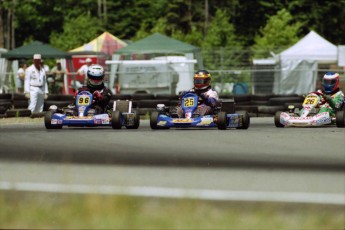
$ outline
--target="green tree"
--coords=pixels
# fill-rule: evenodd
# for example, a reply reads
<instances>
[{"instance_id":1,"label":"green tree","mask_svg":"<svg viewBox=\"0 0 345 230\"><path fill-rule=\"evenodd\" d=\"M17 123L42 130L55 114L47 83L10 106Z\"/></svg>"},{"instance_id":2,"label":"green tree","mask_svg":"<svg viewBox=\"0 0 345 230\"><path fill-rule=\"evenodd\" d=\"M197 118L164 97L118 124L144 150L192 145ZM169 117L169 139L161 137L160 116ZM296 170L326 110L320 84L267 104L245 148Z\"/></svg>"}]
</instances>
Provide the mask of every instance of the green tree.
<instances>
[{"instance_id":1,"label":"green tree","mask_svg":"<svg viewBox=\"0 0 345 230\"><path fill-rule=\"evenodd\" d=\"M84 14L77 17L78 18L66 20L66 22L63 27L63 32L61 33L55 31L51 33L50 39L50 43L54 46L63 50L69 50L78 46L80 46L88 42L93 39L105 30L103 29L102 22L97 19L97 18L89 16Z\"/></svg>"},{"instance_id":2,"label":"green tree","mask_svg":"<svg viewBox=\"0 0 345 230\"><path fill-rule=\"evenodd\" d=\"M252 47L252 51L254 52L254 58L263 58L271 56L271 52L275 53L279 53L290 46L297 42L299 39L298 35L301 28L302 24L298 22L294 23L291 22L293 18L289 12L285 9L282 9L275 15L269 18L268 22L264 27L260 29L258 34L255 37L255 43Z\"/></svg>"},{"instance_id":3,"label":"green tree","mask_svg":"<svg viewBox=\"0 0 345 230\"><path fill-rule=\"evenodd\" d=\"M307 34L311 29L314 30L321 35L331 42L335 44L345 44L345 22L344 18L345 12L345 0L336 0L338 1L330 0L291 0L289 2L288 9L294 17L294 21L303 22L302 30L302 34Z\"/></svg>"},{"instance_id":4,"label":"green tree","mask_svg":"<svg viewBox=\"0 0 345 230\"><path fill-rule=\"evenodd\" d=\"M208 28L207 33L204 39L201 44L203 50L204 62L205 66L210 69L227 69L230 67L237 66L240 56L236 51L241 50L241 43L237 39L233 25L230 22L230 18L225 10L218 10L215 16L212 20Z\"/></svg>"}]
</instances>

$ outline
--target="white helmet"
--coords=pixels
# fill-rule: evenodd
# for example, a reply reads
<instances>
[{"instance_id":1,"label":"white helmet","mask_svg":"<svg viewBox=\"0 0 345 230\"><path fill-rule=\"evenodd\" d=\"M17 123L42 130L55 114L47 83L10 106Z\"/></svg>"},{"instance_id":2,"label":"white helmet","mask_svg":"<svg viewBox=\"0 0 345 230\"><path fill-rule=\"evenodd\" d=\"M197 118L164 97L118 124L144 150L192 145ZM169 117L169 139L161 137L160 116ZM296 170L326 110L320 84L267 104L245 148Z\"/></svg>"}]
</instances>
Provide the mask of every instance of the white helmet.
<instances>
[{"instance_id":1,"label":"white helmet","mask_svg":"<svg viewBox=\"0 0 345 230\"><path fill-rule=\"evenodd\" d=\"M102 84L103 83L104 75L104 70L102 66L97 64L92 64L94 65L90 65L87 72L88 82L90 85L91 86L97 86Z\"/></svg>"}]
</instances>

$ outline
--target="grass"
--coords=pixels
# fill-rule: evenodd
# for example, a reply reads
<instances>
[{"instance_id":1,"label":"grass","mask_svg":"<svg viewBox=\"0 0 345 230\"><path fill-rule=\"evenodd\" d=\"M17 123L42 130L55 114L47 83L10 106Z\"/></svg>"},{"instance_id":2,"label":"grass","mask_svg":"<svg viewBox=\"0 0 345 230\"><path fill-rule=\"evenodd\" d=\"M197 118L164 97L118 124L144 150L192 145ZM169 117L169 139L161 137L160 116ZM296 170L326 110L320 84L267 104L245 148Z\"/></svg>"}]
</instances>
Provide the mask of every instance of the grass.
<instances>
[{"instance_id":1,"label":"grass","mask_svg":"<svg viewBox=\"0 0 345 230\"><path fill-rule=\"evenodd\" d=\"M143 198L122 196L86 195L5 191L0 191L0 228L36 228L40 229L44 228L63 229L67 228L98 229L225 229L345 229L345 212L343 206L337 206L302 204L272 203L206 201L184 199L173 199Z\"/></svg>"}]
</instances>

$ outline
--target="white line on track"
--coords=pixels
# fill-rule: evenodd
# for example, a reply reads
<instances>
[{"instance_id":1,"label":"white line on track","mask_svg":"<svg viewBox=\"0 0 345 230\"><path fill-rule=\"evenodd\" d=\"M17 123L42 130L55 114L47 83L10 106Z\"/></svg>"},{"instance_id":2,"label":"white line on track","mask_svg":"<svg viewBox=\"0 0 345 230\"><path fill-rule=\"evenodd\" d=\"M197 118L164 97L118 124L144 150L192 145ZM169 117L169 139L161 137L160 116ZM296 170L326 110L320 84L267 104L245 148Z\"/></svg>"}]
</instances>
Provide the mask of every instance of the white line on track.
<instances>
[{"instance_id":1,"label":"white line on track","mask_svg":"<svg viewBox=\"0 0 345 230\"><path fill-rule=\"evenodd\" d=\"M171 188L157 187L143 187L135 186L125 187L102 185L63 184L53 183L39 183L17 182L0 181L0 190L15 190L20 191L43 192L69 193L90 194L123 195L149 197L172 198L186 198L208 200L239 201L253 201L276 202L307 203L324 204L345 205L345 194L314 193L290 192L274 192L252 191L234 191L218 190L196 189Z\"/></svg>"}]
</instances>

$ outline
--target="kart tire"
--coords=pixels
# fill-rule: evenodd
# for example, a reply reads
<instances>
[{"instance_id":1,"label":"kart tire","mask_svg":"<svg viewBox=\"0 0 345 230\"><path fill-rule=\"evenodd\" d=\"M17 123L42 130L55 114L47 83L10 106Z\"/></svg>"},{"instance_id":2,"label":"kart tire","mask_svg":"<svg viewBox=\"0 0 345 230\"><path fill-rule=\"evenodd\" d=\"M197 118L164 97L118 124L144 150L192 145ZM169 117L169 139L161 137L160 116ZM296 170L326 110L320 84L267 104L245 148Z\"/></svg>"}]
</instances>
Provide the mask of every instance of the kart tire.
<instances>
[{"instance_id":1,"label":"kart tire","mask_svg":"<svg viewBox=\"0 0 345 230\"><path fill-rule=\"evenodd\" d=\"M134 126L126 126L127 129L138 129L138 128L140 124L140 116L138 112L136 112L135 115L134 122Z\"/></svg>"},{"instance_id":2,"label":"kart tire","mask_svg":"<svg viewBox=\"0 0 345 230\"><path fill-rule=\"evenodd\" d=\"M282 112L281 111L277 111L275 114L274 121L276 127L280 128L284 127L284 125L280 123L280 116Z\"/></svg>"},{"instance_id":3,"label":"kart tire","mask_svg":"<svg viewBox=\"0 0 345 230\"><path fill-rule=\"evenodd\" d=\"M61 129L62 127L62 125L52 125L51 122L52 117L55 112L56 111L51 110L49 111L48 111L45 113L44 120L45 125L46 129Z\"/></svg>"},{"instance_id":4,"label":"kart tire","mask_svg":"<svg viewBox=\"0 0 345 230\"><path fill-rule=\"evenodd\" d=\"M150 125L151 129L169 129L169 127L163 127L157 126L158 116L159 118L160 113L157 111L153 111L152 113L151 111L150 120Z\"/></svg>"},{"instance_id":5,"label":"kart tire","mask_svg":"<svg viewBox=\"0 0 345 230\"><path fill-rule=\"evenodd\" d=\"M343 109L344 110L337 111L336 116L336 126L340 128L344 128L345 126L345 110Z\"/></svg>"},{"instance_id":6,"label":"kart tire","mask_svg":"<svg viewBox=\"0 0 345 230\"><path fill-rule=\"evenodd\" d=\"M241 112L237 112L242 115L242 126L241 126L236 129L248 129L250 124L250 117L247 111L239 111Z\"/></svg>"},{"instance_id":7,"label":"kart tire","mask_svg":"<svg viewBox=\"0 0 345 230\"><path fill-rule=\"evenodd\" d=\"M111 124L113 129L121 129L122 127L122 115L120 111L117 110L112 112L112 117Z\"/></svg>"},{"instance_id":8,"label":"kart tire","mask_svg":"<svg viewBox=\"0 0 345 230\"><path fill-rule=\"evenodd\" d=\"M158 125L157 127L157 122L159 114L159 112L157 111L153 111L150 116L150 125L151 129L159 129Z\"/></svg>"},{"instance_id":9,"label":"kart tire","mask_svg":"<svg viewBox=\"0 0 345 230\"><path fill-rule=\"evenodd\" d=\"M227 114L224 112L219 112L218 115L217 126L219 130L226 130L227 128Z\"/></svg>"}]
</instances>

